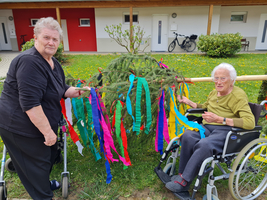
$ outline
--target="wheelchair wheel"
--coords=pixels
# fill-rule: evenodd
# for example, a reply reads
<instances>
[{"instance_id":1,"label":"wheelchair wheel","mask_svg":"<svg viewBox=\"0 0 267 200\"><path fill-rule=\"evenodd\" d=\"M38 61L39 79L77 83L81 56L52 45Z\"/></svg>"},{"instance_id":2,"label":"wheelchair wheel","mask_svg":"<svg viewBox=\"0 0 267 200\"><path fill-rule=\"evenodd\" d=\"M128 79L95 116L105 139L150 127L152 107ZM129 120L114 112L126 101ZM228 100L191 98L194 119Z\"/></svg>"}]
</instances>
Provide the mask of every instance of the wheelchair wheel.
<instances>
[{"instance_id":1,"label":"wheelchair wheel","mask_svg":"<svg viewBox=\"0 0 267 200\"><path fill-rule=\"evenodd\" d=\"M267 139L261 138L254 140L245 146L239 154L234 162L232 169L233 170L230 174L228 183L231 194L235 199L246 200L255 199L266 189L267 185Z\"/></svg>"},{"instance_id":2,"label":"wheelchair wheel","mask_svg":"<svg viewBox=\"0 0 267 200\"><path fill-rule=\"evenodd\" d=\"M15 168L12 162L11 158L8 158L5 163L5 169L10 172L16 172Z\"/></svg>"},{"instance_id":3,"label":"wheelchair wheel","mask_svg":"<svg viewBox=\"0 0 267 200\"><path fill-rule=\"evenodd\" d=\"M172 165L172 163L169 163L164 167L163 172L170 176L176 175L175 174L176 168L174 168L173 173L171 173Z\"/></svg>"},{"instance_id":4,"label":"wheelchair wheel","mask_svg":"<svg viewBox=\"0 0 267 200\"><path fill-rule=\"evenodd\" d=\"M68 189L69 185L68 180L68 176L64 176L62 182L62 196L63 198L67 198L68 196Z\"/></svg>"},{"instance_id":5,"label":"wheelchair wheel","mask_svg":"<svg viewBox=\"0 0 267 200\"><path fill-rule=\"evenodd\" d=\"M1 187L0 185L0 197L1 199L0 200L6 200L7 198L7 188L6 187L2 185Z\"/></svg>"}]
</instances>

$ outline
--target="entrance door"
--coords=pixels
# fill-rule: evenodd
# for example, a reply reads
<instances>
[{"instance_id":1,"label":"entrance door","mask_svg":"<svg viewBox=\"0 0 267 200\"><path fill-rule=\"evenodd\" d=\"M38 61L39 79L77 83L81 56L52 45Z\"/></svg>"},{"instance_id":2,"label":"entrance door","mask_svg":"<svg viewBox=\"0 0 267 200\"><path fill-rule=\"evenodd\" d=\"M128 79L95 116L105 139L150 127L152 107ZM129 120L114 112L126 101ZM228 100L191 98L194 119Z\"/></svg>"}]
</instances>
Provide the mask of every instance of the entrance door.
<instances>
[{"instance_id":1,"label":"entrance door","mask_svg":"<svg viewBox=\"0 0 267 200\"><path fill-rule=\"evenodd\" d=\"M63 32L63 39L64 51L69 51L69 46L68 37L67 26L66 19L62 19L61 22L61 24Z\"/></svg>"},{"instance_id":2,"label":"entrance door","mask_svg":"<svg viewBox=\"0 0 267 200\"><path fill-rule=\"evenodd\" d=\"M0 50L12 50L10 39L8 31L7 22L6 17L0 17Z\"/></svg>"},{"instance_id":3,"label":"entrance door","mask_svg":"<svg viewBox=\"0 0 267 200\"><path fill-rule=\"evenodd\" d=\"M261 14L259 26L257 39L256 44L256 45L255 49L258 50L267 50L267 14Z\"/></svg>"},{"instance_id":4,"label":"entrance door","mask_svg":"<svg viewBox=\"0 0 267 200\"><path fill-rule=\"evenodd\" d=\"M151 50L154 51L167 51L168 47L168 34L167 36L168 30L168 15L153 15L152 34L152 41Z\"/></svg>"}]
</instances>

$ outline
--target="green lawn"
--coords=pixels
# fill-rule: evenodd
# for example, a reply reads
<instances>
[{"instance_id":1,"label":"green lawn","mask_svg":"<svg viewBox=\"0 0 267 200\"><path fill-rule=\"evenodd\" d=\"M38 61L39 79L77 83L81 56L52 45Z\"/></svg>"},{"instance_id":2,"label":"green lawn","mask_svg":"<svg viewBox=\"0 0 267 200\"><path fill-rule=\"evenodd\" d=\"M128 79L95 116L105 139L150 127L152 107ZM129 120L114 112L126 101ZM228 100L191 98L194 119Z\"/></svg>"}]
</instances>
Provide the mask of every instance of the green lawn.
<instances>
[{"instance_id":1,"label":"green lawn","mask_svg":"<svg viewBox=\"0 0 267 200\"><path fill-rule=\"evenodd\" d=\"M111 163L111 172L113 179L110 185L105 184L106 175L103 155L101 153L102 159L96 162L90 151L85 148L83 152L84 156L81 156L77 151L76 145L71 140L68 136L68 171L70 172L71 186L69 189L70 195L77 195L68 199L115 199L119 196L124 197L130 197L133 191L148 188L155 191L155 195L165 194L169 193L153 171L158 164L161 155L155 151L154 141L147 141L145 136L137 137L128 142L128 149L132 164L133 165L124 170L121 162L117 162ZM203 55L185 54L153 54L152 56L158 60L163 59L163 63L172 68L178 69L184 76L189 78L200 77L210 77L211 72L214 67L223 62L231 63L236 69L238 76L247 75L262 75L266 73L267 59L267 54L240 54L231 58L209 58ZM111 54L109 55L68 55L69 62L63 66L66 73L70 73L74 78L88 80L90 76L98 73L98 68L106 68L111 61L120 55ZM8 189L8 197L19 198L26 198L28 197L16 174L12 173L6 172L5 177ZM194 84L190 84L190 98L195 102L203 103L209 93L214 87L214 83L203 82L199 82ZM235 83L247 93L250 102L257 102L258 92L261 85L261 81L241 81ZM60 176L63 169L63 164L56 164L50 178L60 180ZM227 188L227 181L217 183L223 188ZM61 191L55 191L55 197L59 200L61 196ZM205 186L205 182L200 192L202 196L205 194ZM168 197L161 196L163 199Z\"/></svg>"}]
</instances>

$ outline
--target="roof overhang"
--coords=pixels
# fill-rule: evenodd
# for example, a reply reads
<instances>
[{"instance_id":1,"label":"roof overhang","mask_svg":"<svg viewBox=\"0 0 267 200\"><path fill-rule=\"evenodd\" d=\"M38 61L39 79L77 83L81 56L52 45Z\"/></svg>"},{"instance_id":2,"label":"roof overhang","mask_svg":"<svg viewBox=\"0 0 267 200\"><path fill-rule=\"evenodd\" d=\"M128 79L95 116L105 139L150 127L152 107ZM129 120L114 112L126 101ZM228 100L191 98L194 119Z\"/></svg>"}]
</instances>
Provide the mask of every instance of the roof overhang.
<instances>
[{"instance_id":1,"label":"roof overhang","mask_svg":"<svg viewBox=\"0 0 267 200\"><path fill-rule=\"evenodd\" d=\"M84 1L74 0L70 1L64 0L59 0L55 1L49 0L41 0L37 1L31 0L0 0L0 9L26 9L49 8L111 8L134 7L162 7L185 6L205 6L212 5L217 6L215 5L226 6L239 6L260 5L267 5L267 0L92 0Z\"/></svg>"}]
</instances>

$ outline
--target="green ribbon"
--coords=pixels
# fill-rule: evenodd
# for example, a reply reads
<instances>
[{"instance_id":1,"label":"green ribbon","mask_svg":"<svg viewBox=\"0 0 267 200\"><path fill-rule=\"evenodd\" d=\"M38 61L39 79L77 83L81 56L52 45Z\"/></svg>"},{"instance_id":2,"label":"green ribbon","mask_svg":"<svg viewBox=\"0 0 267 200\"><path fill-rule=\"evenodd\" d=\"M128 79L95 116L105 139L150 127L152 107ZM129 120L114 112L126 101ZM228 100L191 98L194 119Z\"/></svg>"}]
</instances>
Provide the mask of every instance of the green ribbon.
<instances>
[{"instance_id":1,"label":"green ribbon","mask_svg":"<svg viewBox=\"0 0 267 200\"><path fill-rule=\"evenodd\" d=\"M77 113L78 121L78 128L80 132L80 134L82 138L84 144L87 148L87 139L88 141L86 126L85 122L86 123L84 111L83 99L82 98L78 99L80 98L75 98L75 108ZM79 127L80 125L80 129Z\"/></svg>"},{"instance_id":2,"label":"green ribbon","mask_svg":"<svg viewBox=\"0 0 267 200\"><path fill-rule=\"evenodd\" d=\"M145 127L145 133L148 134L152 122L151 107L151 102L149 89L147 81L143 78L138 77L137 80L139 81L137 81L136 100L136 117L135 130L138 136L139 132L140 134L141 118L141 102L142 90L142 86L144 86L146 98L146 117L147 119Z\"/></svg>"},{"instance_id":3,"label":"green ribbon","mask_svg":"<svg viewBox=\"0 0 267 200\"><path fill-rule=\"evenodd\" d=\"M121 119L122 115L121 114L122 106L120 102L121 101L117 101L116 105L116 109L115 124L115 131L116 135L119 145L122 156L123 157L125 158L124 152L124 148L121 136L121 126L120 128L121 123ZM127 169L128 167L124 165L123 169Z\"/></svg>"}]
</instances>

